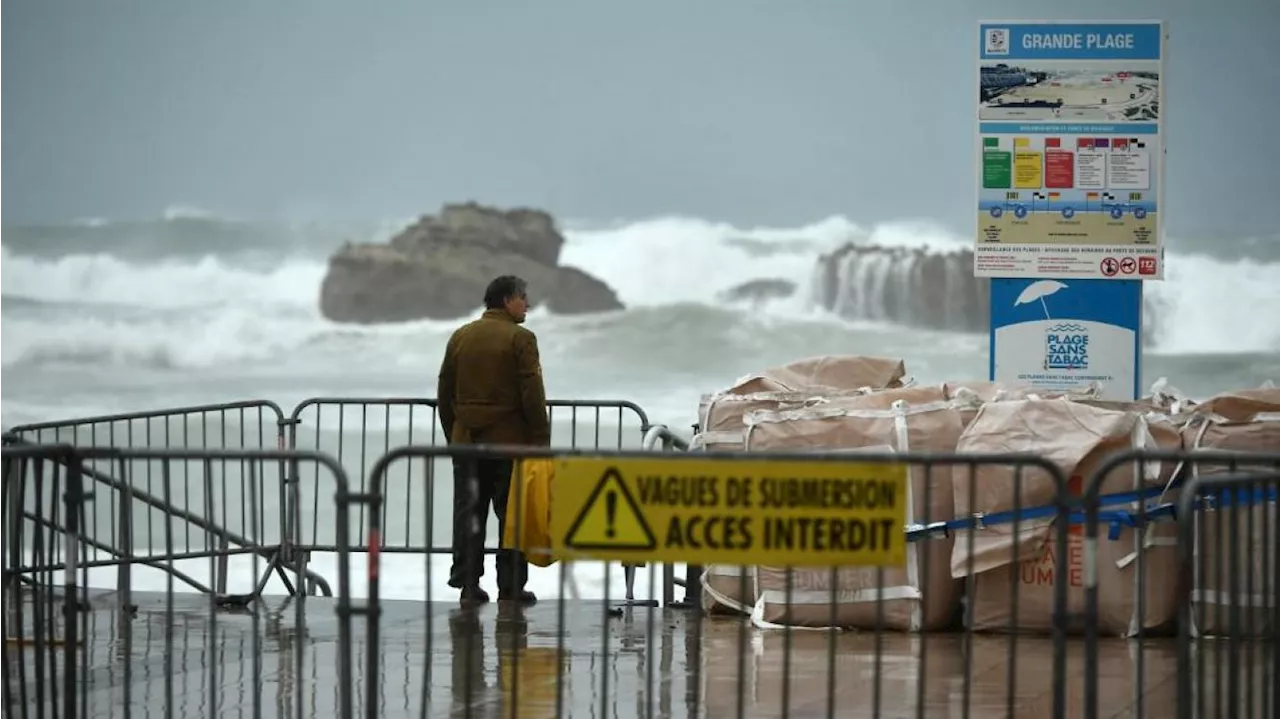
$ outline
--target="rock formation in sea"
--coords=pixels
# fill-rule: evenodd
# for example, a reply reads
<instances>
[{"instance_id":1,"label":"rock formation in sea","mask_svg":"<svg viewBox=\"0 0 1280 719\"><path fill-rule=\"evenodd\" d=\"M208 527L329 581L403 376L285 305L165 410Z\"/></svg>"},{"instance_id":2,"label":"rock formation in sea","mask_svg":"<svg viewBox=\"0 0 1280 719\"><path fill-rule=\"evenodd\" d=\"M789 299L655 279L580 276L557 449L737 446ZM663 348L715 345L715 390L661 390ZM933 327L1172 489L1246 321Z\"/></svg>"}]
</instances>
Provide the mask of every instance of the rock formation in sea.
<instances>
[{"instance_id":1,"label":"rock formation in sea","mask_svg":"<svg viewBox=\"0 0 1280 719\"><path fill-rule=\"evenodd\" d=\"M848 243L818 258L813 283L813 302L843 318L887 321L908 326L959 331L985 331L989 326L989 280L975 278L972 271L973 253L968 247L952 250L891 248L882 246Z\"/></svg>"},{"instance_id":2,"label":"rock formation in sea","mask_svg":"<svg viewBox=\"0 0 1280 719\"><path fill-rule=\"evenodd\" d=\"M721 302L732 303L747 301L757 304L774 299L782 299L790 297L795 293L797 286L795 282L782 278L758 278L741 283L721 291L716 296Z\"/></svg>"},{"instance_id":3,"label":"rock formation in sea","mask_svg":"<svg viewBox=\"0 0 1280 719\"><path fill-rule=\"evenodd\" d=\"M921 328L984 332L989 330L990 279L973 277L973 251L966 247L951 250L890 248L876 245L848 243L818 258L812 283L813 303L845 319L877 320ZM1153 293L1148 292L1144 298L1143 317L1143 343L1154 346L1165 329L1162 319L1170 314L1168 307Z\"/></svg>"},{"instance_id":4,"label":"rock formation in sea","mask_svg":"<svg viewBox=\"0 0 1280 719\"><path fill-rule=\"evenodd\" d=\"M482 304L485 287L496 276L513 273L528 280L531 305L547 307L556 314L578 314L623 309L621 301L606 283L576 268L558 265L564 240L550 214L540 210L521 208L506 210L469 203L445 205L437 215L424 215L385 244L345 244L331 258L320 291L320 312L332 321L368 324L426 319L457 319L475 312Z\"/></svg>"}]
</instances>

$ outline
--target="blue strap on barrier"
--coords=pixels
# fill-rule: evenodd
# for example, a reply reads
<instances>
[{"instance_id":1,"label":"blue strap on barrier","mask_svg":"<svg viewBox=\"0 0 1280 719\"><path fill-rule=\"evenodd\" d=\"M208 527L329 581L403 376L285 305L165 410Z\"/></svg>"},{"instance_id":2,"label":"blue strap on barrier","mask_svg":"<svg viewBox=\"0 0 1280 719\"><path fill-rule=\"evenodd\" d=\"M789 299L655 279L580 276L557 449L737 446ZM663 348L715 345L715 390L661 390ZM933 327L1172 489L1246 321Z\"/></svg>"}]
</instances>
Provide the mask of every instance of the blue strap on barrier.
<instances>
[{"instance_id":1,"label":"blue strap on barrier","mask_svg":"<svg viewBox=\"0 0 1280 719\"><path fill-rule=\"evenodd\" d=\"M1043 505L1019 510L1011 510L920 525L906 531L907 541L915 541L940 534L946 536L953 532L968 529L979 529L994 525L1057 517L1059 508L1054 505ZM1123 528L1134 528L1146 523L1162 521L1175 521L1177 517L1176 505L1171 502L1152 506L1138 512L1123 510L1107 510L1098 512L1098 523L1108 525L1107 537L1112 541L1118 540ZM1244 506L1277 501L1278 491L1274 487L1269 489L1251 489L1222 490L1203 495L1195 507L1196 511L1235 506ZM1165 490L1157 486L1139 491L1099 496L1099 507L1137 503L1162 494ZM1085 512L1076 510L1069 513L1067 519L1068 525L1084 524L1086 520ZM1171 486L1175 488L1182 482L1174 482Z\"/></svg>"},{"instance_id":2,"label":"blue strap on barrier","mask_svg":"<svg viewBox=\"0 0 1280 719\"><path fill-rule=\"evenodd\" d=\"M988 526L1040 519L1055 518L1058 514L1058 507L1054 505L1043 505L1017 510L1008 510L970 517L955 518L949 521L932 523L926 527L915 531L927 531L932 534L941 531L949 532L967 529L980 529ZM1139 502L1158 496L1164 491L1160 488L1154 487L1138 491L1112 494L1099 497L1099 506L1102 507ZM1072 523L1083 523L1084 519L1083 513L1072 513Z\"/></svg>"},{"instance_id":3,"label":"blue strap on barrier","mask_svg":"<svg viewBox=\"0 0 1280 719\"><path fill-rule=\"evenodd\" d=\"M1278 491L1273 487L1269 489L1251 489L1225 490L1202 496L1194 506L1194 511L1204 511L1232 507L1250 507L1256 505L1277 502ZM1177 521L1177 506L1171 502L1153 506L1141 513L1124 511L1100 512L1098 521L1109 523L1108 538L1113 541L1118 540L1122 526L1136 528L1139 524L1162 521Z\"/></svg>"},{"instance_id":4,"label":"blue strap on barrier","mask_svg":"<svg viewBox=\"0 0 1280 719\"><path fill-rule=\"evenodd\" d=\"M1275 502L1280 494L1276 486L1265 489L1251 488L1225 489L1209 493L1202 493L1196 508L1197 510L1239 506L1251 506L1255 504Z\"/></svg>"}]
</instances>

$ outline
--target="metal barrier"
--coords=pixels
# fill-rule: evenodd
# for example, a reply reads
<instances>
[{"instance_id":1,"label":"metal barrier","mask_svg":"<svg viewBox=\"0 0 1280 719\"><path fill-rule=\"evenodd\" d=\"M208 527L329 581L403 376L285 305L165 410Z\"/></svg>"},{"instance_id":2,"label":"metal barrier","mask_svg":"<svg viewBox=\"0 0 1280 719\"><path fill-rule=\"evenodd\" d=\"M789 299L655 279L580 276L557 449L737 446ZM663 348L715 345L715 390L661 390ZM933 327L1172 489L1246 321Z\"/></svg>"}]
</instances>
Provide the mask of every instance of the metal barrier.
<instances>
[{"instance_id":1,"label":"metal barrier","mask_svg":"<svg viewBox=\"0 0 1280 719\"><path fill-rule=\"evenodd\" d=\"M21 707L24 718L34 704L41 717L47 709L55 716L76 716L78 703L82 709L86 698L76 691L79 667L74 653L84 632L82 623L77 621L84 582L78 582L77 563L80 553L80 530L83 523L84 483L70 446L3 447L4 506L3 517L9 527L25 525L30 503L38 514L46 511L62 518L62 526L40 522L29 533L19 532L8 535L4 556L6 634L1 661L3 665L5 716L13 716L12 707ZM29 592L12 579L20 576L28 568L33 589ZM65 569L55 578L53 564L65 554ZM29 484L17 480L29 474L34 480ZM61 602L52 588L62 585ZM27 653L34 653L35 662L27 659ZM31 492L13 491L18 487Z\"/></svg>"},{"instance_id":2,"label":"metal barrier","mask_svg":"<svg viewBox=\"0 0 1280 719\"><path fill-rule=\"evenodd\" d=\"M972 587L979 555L977 531L949 527L947 517L930 515L930 507L949 504L953 474L967 474L971 493L982 492L980 478L1017 487L1035 482L1048 487L1053 516L1078 520L1061 470L1037 457L827 453L673 454L675 461L744 459L753 462L819 460L837 463L904 463L911 468L920 512L906 531L915 546L918 575L871 569L770 570L771 595L762 599L765 617L780 633L751 636L749 621L646 611L642 617L614 604L562 598L548 606L498 605L494 637L498 659L496 677L477 655L484 652L482 611L464 605L442 618L434 587L443 583L428 557L421 603L409 606L380 601L387 576L397 578L397 597L405 596L404 571L389 569L380 547L384 476L401 463L430 462L442 457L471 461L580 456L652 461L654 454L641 451L569 451L482 447L401 447L381 458L372 470L370 495L348 495L338 513L364 512L374 519L363 549L368 559L369 593L364 605L339 600L339 623L364 619L363 668L355 672L363 715L560 717L593 715L680 716L930 716L961 701L978 716L999 708L1012 712L1024 703L1019 670L1052 716L1067 717L1067 618L1055 609L1066 604L1066 581L1050 587L1044 638L967 636L954 633L959 590L951 578L950 546L968 542L969 556L961 565ZM1015 601L1004 628L1017 628L1019 517L1007 523L1016 529L998 557L1016 568L985 584ZM949 634L899 633L914 601L924 607L925 620L953 630ZM1055 549L1048 571L1067 576L1067 521L1045 537ZM564 597L591 567L563 562L554 570L559 596ZM815 623L822 626L855 624L867 631L858 634L813 633L789 626ZM600 586L607 597L616 579L606 568ZM896 592L903 583L916 585L916 600ZM780 645L765 658L759 648L761 639ZM765 676L780 682L766 691L754 689ZM986 525L968 517L966 527L1000 527L995 517ZM449 677L440 677L432 668L453 663ZM849 599L860 588L872 598ZM966 617L974 624L972 603Z\"/></svg>"},{"instance_id":3,"label":"metal barrier","mask_svg":"<svg viewBox=\"0 0 1280 719\"><path fill-rule=\"evenodd\" d=\"M332 454L363 486L375 457L400 444L444 443L435 411L436 400L427 398L311 398L300 403L287 418L277 404L264 399L116 414L21 425L6 432L6 442L63 443L80 447L237 449L304 447ZM248 518L243 471L212 478L199 476L197 467L184 465L178 492L168 500L159 496L157 466L149 462L136 469L117 460L88 460L83 471L97 490L108 495L87 519L86 535L100 556L91 561L118 566L123 574L133 562L163 567L158 529L166 519L180 519L179 542L188 557L204 557L209 550L218 555L218 571L207 584L179 574L179 580L200 591L215 593L229 601L244 601L242 597L227 594L228 560L247 549ZM257 506L273 514L258 520L281 536L262 580L309 563L310 551L336 551L330 527L322 525L319 468L312 477L293 477L273 489L273 496L256 497ZM625 400L549 400L548 409L558 441L566 446L625 447L631 437L641 441L651 424L641 407ZM450 539L424 536L406 523L399 543L393 542L386 551L449 553ZM429 466L424 486L408 475L402 479L406 510L416 501L435 502L436 496L413 496L414 490L434 487L435 466ZM323 575L308 570L301 590L309 594L331 595L329 584ZM200 546L198 539L208 529L219 541L216 549ZM356 529L363 532L366 517L358 516ZM213 493L204 492L203 484L213 482ZM226 465L208 469L226 473ZM302 548L293 545L300 535Z\"/></svg>"},{"instance_id":4,"label":"metal barrier","mask_svg":"<svg viewBox=\"0 0 1280 719\"><path fill-rule=\"evenodd\" d=\"M184 706L202 716L218 716L228 706L260 716L273 704L281 714L311 715L341 705L349 697L333 687L350 678L350 663L338 659L353 645L346 626L336 626L337 658L326 641L323 615L305 614L303 601L293 599L294 627L284 631L278 626L290 602L249 595L250 612L230 611L215 595L178 592L180 577L197 574L204 559L210 578L217 572L217 553L205 552L197 559L181 551L174 520L164 522L165 553L149 563L166 565L159 591L133 593L138 603L101 602L112 593L87 588L103 584L89 575L104 563L86 560L97 548L79 528L104 495L82 490L82 464L97 461L145 462L156 466L163 499L171 500L185 464L246 469L243 480L250 486L272 482L275 469L317 463L330 474L334 499L340 503L349 489L344 471L331 459L315 453L278 450L123 449L32 445L3 448L5 515L10 538L30 537L24 545L7 547L6 560L25 553L19 570L44 578L25 590L5 592L6 629L4 667L4 716L96 716L158 712L168 714ZM248 588L263 576L261 555L278 548L279 537L267 537L256 519L250 522ZM335 564L339 596L352 597L347 559L340 549ZM337 661L335 681L315 681L306 695L309 667L331 671ZM347 540L346 516L333 517L337 537ZM261 517L255 499L263 494L248 491L249 517ZM218 538L211 527L205 528L204 547L214 546ZM269 696L263 679L276 676L276 696ZM30 526L28 532L11 531L14 524ZM61 622L52 609L61 603ZM130 596L128 583L116 590ZM60 598L52 590L62 584Z\"/></svg>"},{"instance_id":5,"label":"metal barrier","mask_svg":"<svg viewBox=\"0 0 1280 719\"><path fill-rule=\"evenodd\" d=\"M283 410L270 400L246 400L234 402L95 416L14 426L6 432L36 444L67 444L79 447L176 448L224 449L269 447L283 448L285 439Z\"/></svg>"},{"instance_id":6,"label":"metal barrier","mask_svg":"<svg viewBox=\"0 0 1280 719\"><path fill-rule=\"evenodd\" d=\"M1175 512L1179 520L1178 549L1181 602L1178 661L1178 719L1215 715L1230 717L1272 717L1280 713L1280 660L1275 649L1280 632L1280 527L1277 523L1277 496L1280 492L1280 469L1244 471L1238 468L1230 472L1196 476L1183 489Z\"/></svg>"},{"instance_id":7,"label":"metal barrier","mask_svg":"<svg viewBox=\"0 0 1280 719\"><path fill-rule=\"evenodd\" d=\"M102 559L92 560L128 567L123 558L155 566L163 539L158 530L166 519L179 519L178 542L186 555L203 557L208 549L192 539L212 529L217 540L218 570L206 584L181 575L180 580L201 590L223 595L227 594L227 558L245 549L248 521L243 473L201 478L197 466L183 466L177 492L171 498L160 497L158 466L149 462L135 468L116 458L87 460L83 470L99 500L86 520L85 535ZM6 442L139 449L276 449L286 447L284 414L278 405L265 399L107 415L22 425L6 432ZM283 506L283 498L256 497L258 506ZM313 584L324 592L328 585L317 576ZM203 484L212 483L212 494L205 492Z\"/></svg>"},{"instance_id":8,"label":"metal barrier","mask_svg":"<svg viewBox=\"0 0 1280 719\"><path fill-rule=\"evenodd\" d=\"M1093 473L1069 478L1053 464L1035 456L812 453L683 453L682 439L636 412L643 433L609 447L594 430L595 446L572 449L394 446L433 411L431 400L344 400L330 423L327 400L310 400L277 425L294 438L338 449L345 463L320 452L258 448L166 449L31 445L7 436L4 452L5 611L18 636L5 639L5 715L82 716L185 705L203 716L235 711L292 715L449 716L917 716L986 715L1075 717L1276 716L1280 698L1275 642L1280 636L1280 537L1275 528L1280 453L1128 452L1105 459ZM582 585L609 598L618 580L610 563L565 563L531 572L553 582L557 601L528 606L500 601L494 612L468 605L441 611L445 578L435 536L434 467L459 460L463 488L476 483L474 460L485 458L607 457L652 461L660 447L672 461L891 463L910 467L912 515L904 532L910 548L907 569L742 567L731 577L695 574L685 586L687 604L717 593L741 603L742 612L665 613L640 607L674 606L672 565L651 565L640 601L632 593L636 567L623 564L627 603L577 599ZM336 600L306 597L289 579L337 574ZM86 589L95 573L115 570L116 597ZM148 521L163 543L135 552L132 540ZM152 594L139 589L138 578L148 565L164 571ZM267 582L275 576L291 598L271 598ZM359 486L349 486L344 464L360 466ZM252 574L227 567L240 561L252 563Z\"/></svg>"},{"instance_id":9,"label":"metal barrier","mask_svg":"<svg viewBox=\"0 0 1280 719\"><path fill-rule=\"evenodd\" d=\"M1148 634L1167 634L1168 625L1176 623L1180 639L1177 666L1176 710L1180 717L1209 716L1205 696L1212 697L1214 716L1274 716L1280 709L1280 675L1274 648L1280 637L1280 579L1280 535L1276 528L1276 484L1280 469L1280 451L1260 452L1197 449L1190 451L1125 451L1111 456L1097 468L1080 500L1086 517L1085 540L1106 548L1122 532L1132 532L1134 548L1110 566L1100 550L1095 574L1112 572L1121 562L1133 558L1137 623L1133 632L1139 672L1143 672ZM1099 692L1099 662L1096 635L1085 644L1084 702L1087 711L1096 712ZM1095 584L1085 595L1085 620L1096 625L1099 617L1099 590ZM1134 693L1133 712L1144 716L1149 700L1146 690ZM1210 671L1203 660L1192 666L1192 652L1215 657ZM1139 480L1145 472L1148 482L1153 474L1163 479L1163 486L1145 487ZM1240 685L1241 672L1249 674L1243 694ZM1236 496L1240 487L1248 487L1247 496ZM1243 626L1238 622L1242 615L1250 619ZM1259 674L1272 680L1254 681ZM1172 706L1159 715L1173 714ZM1240 648L1247 639L1250 649Z\"/></svg>"},{"instance_id":10,"label":"metal barrier","mask_svg":"<svg viewBox=\"0 0 1280 719\"><path fill-rule=\"evenodd\" d=\"M663 587L661 603L665 606L677 609L687 609L697 606L694 592L698 590L697 580L701 575L702 568L692 564L686 564L685 576L681 578L675 576L675 566L671 564L663 564ZM688 441L676 434L667 425L654 425L646 432L642 446L646 451L687 452L690 447ZM625 564L626 600L630 603L638 603L634 596L635 566ZM677 602L674 595L676 586L684 589L685 597Z\"/></svg>"},{"instance_id":11,"label":"metal barrier","mask_svg":"<svg viewBox=\"0 0 1280 719\"><path fill-rule=\"evenodd\" d=\"M434 398L361 398L321 397L304 400L295 407L288 420L289 446L330 453L354 477L359 476L361 494L372 490L367 484L375 461L394 447L408 445L439 446L446 445ZM381 491L385 498L379 519L383 534L383 553L448 555L453 551L448 522L443 523L443 533L432 533L437 525L413 521L423 507L429 516L438 509L448 512L456 487L451 463L445 461L403 466L404 471L384 475ZM617 449L641 445L651 428L647 414L635 403L623 400L552 400L547 401L553 444L567 448ZM300 523L303 552L334 552L335 540L321 521L327 499L317 490L315 478L301 477L291 486L293 515L288 521ZM362 536L370 525L370 517L363 511L353 517L353 529ZM486 544L485 555L497 555L498 536L493 535Z\"/></svg>"}]
</instances>

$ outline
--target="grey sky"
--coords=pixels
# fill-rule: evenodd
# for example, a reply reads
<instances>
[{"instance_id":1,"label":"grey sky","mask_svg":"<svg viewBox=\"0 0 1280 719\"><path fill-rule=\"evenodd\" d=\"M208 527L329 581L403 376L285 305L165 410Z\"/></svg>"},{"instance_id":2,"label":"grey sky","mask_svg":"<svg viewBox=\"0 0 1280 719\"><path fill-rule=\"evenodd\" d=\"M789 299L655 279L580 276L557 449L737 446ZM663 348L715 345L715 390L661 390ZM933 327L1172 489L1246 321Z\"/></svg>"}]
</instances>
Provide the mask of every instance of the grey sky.
<instances>
[{"instance_id":1,"label":"grey sky","mask_svg":"<svg viewBox=\"0 0 1280 719\"><path fill-rule=\"evenodd\" d=\"M1167 65L1168 225L1173 232L1274 233L1280 218L1272 187L1280 156L1275 129L1280 112L1280 3L1257 0L1159 0L1052 2L1033 0L893 2L728 0L617 2L595 0L356 2L285 0L7 0L3 5L3 211L5 223L84 217L150 217L177 203L254 217L403 217L459 198L548 206L564 216L602 220L682 213L741 223L801 223L839 212L861 222L928 216L967 231L973 197L973 25L982 18L1164 18L1173 33Z\"/></svg>"}]
</instances>

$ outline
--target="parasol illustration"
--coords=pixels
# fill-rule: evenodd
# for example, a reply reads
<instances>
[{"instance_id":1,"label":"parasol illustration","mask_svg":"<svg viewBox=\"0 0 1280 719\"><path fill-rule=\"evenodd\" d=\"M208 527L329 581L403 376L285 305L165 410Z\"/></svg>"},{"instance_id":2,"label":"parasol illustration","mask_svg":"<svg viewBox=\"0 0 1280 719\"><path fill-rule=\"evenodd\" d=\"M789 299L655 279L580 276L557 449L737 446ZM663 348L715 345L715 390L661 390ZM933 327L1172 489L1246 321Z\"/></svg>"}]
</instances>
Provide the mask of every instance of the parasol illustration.
<instances>
[{"instance_id":1,"label":"parasol illustration","mask_svg":"<svg viewBox=\"0 0 1280 719\"><path fill-rule=\"evenodd\" d=\"M1039 300L1045 313L1046 319L1052 319L1047 308L1044 298L1066 288L1066 284L1056 280L1040 280L1028 285L1015 300L1014 306L1026 304Z\"/></svg>"}]
</instances>

